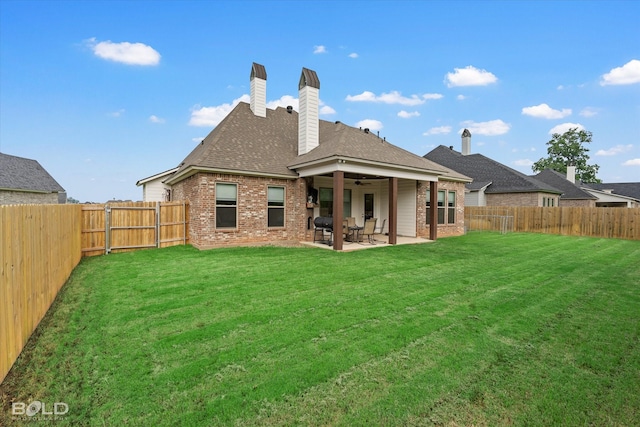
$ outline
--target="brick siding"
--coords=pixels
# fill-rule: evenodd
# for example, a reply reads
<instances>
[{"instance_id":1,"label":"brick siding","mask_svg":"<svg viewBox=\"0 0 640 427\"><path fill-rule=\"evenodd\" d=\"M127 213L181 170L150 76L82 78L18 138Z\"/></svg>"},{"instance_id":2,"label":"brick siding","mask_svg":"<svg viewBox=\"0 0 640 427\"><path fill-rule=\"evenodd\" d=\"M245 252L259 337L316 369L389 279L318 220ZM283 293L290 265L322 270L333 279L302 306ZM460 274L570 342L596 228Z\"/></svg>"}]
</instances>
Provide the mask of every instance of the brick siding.
<instances>
[{"instance_id":1,"label":"brick siding","mask_svg":"<svg viewBox=\"0 0 640 427\"><path fill-rule=\"evenodd\" d=\"M456 191L456 206L455 223L451 224L438 224L437 237L446 237L460 235L464 234L464 201L465 187L464 183L448 181L438 181L438 190ZM426 205L427 199L427 192L430 188L430 183L422 181L418 182L417 197L416 229L418 237L429 238L430 234L430 227L427 223Z\"/></svg>"},{"instance_id":2,"label":"brick siding","mask_svg":"<svg viewBox=\"0 0 640 427\"><path fill-rule=\"evenodd\" d=\"M58 193L40 193L17 191L0 191L0 205L17 204L59 204Z\"/></svg>"},{"instance_id":3,"label":"brick siding","mask_svg":"<svg viewBox=\"0 0 640 427\"><path fill-rule=\"evenodd\" d=\"M578 200L576 199L572 200L560 199L560 207L596 207L596 201L594 200Z\"/></svg>"},{"instance_id":4,"label":"brick siding","mask_svg":"<svg viewBox=\"0 0 640 427\"><path fill-rule=\"evenodd\" d=\"M486 206L536 206L543 207L543 198L548 198L553 199L553 204L550 206L559 206L559 195L555 194L538 192L529 192L525 193L510 193L490 194L486 194Z\"/></svg>"},{"instance_id":5,"label":"brick siding","mask_svg":"<svg viewBox=\"0 0 640 427\"><path fill-rule=\"evenodd\" d=\"M296 242L312 238L311 232L307 230L308 212L306 206L306 182L303 178L293 180L221 174L198 173L174 185L172 197L175 200L188 200L190 208L190 240L194 246L202 249L221 246L254 243ZM215 219L215 183L230 183L237 184L237 227L232 229L217 229ZM267 227L267 186L281 186L285 188L285 227Z\"/></svg>"}]
</instances>

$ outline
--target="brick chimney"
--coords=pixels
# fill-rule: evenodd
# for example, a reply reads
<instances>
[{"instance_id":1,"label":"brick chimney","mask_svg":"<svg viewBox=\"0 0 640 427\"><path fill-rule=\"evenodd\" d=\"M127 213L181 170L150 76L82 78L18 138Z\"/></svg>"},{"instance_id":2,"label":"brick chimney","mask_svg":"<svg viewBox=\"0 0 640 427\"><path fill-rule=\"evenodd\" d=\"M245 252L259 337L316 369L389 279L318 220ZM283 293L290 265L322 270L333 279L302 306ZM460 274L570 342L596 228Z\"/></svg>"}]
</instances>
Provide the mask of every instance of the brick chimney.
<instances>
[{"instance_id":1,"label":"brick chimney","mask_svg":"<svg viewBox=\"0 0 640 427\"><path fill-rule=\"evenodd\" d=\"M319 145L319 95L320 83L315 71L303 67L299 83L299 112L298 135L298 155L302 155L308 153Z\"/></svg>"},{"instance_id":2,"label":"brick chimney","mask_svg":"<svg viewBox=\"0 0 640 427\"><path fill-rule=\"evenodd\" d=\"M471 134L469 130L465 128L463 131L462 136L462 149L461 151L462 155L468 155L470 154Z\"/></svg>"},{"instance_id":3,"label":"brick chimney","mask_svg":"<svg viewBox=\"0 0 640 427\"><path fill-rule=\"evenodd\" d=\"M267 76L265 66L253 62L250 78L250 108L255 115L261 117L266 117L266 82Z\"/></svg>"}]
</instances>

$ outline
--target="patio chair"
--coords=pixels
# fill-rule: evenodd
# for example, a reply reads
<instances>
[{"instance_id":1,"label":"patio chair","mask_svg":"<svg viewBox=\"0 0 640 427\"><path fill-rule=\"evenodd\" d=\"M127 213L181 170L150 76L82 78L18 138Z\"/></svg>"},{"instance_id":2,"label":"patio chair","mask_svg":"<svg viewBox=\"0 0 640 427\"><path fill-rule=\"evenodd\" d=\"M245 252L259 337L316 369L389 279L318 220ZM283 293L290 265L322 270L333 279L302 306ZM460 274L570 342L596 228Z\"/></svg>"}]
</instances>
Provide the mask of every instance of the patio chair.
<instances>
[{"instance_id":1,"label":"patio chair","mask_svg":"<svg viewBox=\"0 0 640 427\"><path fill-rule=\"evenodd\" d=\"M376 244L374 239L373 236L374 235L376 226L377 218L372 218L365 221L364 229L362 231L361 235L367 237L369 243L374 245Z\"/></svg>"},{"instance_id":2,"label":"patio chair","mask_svg":"<svg viewBox=\"0 0 640 427\"><path fill-rule=\"evenodd\" d=\"M379 227L376 226L374 233L374 241L379 241L375 239L375 234L381 234L385 231L384 230L386 223L386 219L384 219Z\"/></svg>"},{"instance_id":3,"label":"patio chair","mask_svg":"<svg viewBox=\"0 0 640 427\"><path fill-rule=\"evenodd\" d=\"M355 232L359 229L356 225L356 221L355 217L346 217L345 221L347 229L345 233L345 237L347 241L355 241Z\"/></svg>"},{"instance_id":4,"label":"patio chair","mask_svg":"<svg viewBox=\"0 0 640 427\"><path fill-rule=\"evenodd\" d=\"M344 243L350 243L353 241L349 239L353 232L349 227L349 223L348 219L344 219L343 222L343 228L342 232L344 236Z\"/></svg>"}]
</instances>

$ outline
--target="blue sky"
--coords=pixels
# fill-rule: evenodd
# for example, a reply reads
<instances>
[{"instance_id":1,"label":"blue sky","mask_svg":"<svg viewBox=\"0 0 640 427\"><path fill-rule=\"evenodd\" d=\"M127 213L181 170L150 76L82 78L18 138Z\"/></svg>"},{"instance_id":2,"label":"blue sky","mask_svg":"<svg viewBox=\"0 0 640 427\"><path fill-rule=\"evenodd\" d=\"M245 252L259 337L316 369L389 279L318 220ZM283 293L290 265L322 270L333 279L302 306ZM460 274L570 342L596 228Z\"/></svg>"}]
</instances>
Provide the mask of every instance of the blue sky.
<instances>
[{"instance_id":1,"label":"blue sky","mask_svg":"<svg viewBox=\"0 0 640 427\"><path fill-rule=\"evenodd\" d=\"M136 181L178 165L238 101L248 100L251 63L256 62L266 66L268 105L297 105L297 88L302 66L316 71L321 83L322 119L371 128L392 143L422 156L440 144L460 149L460 132L467 127L472 133L472 153L480 153L530 175L532 163L545 156L551 133L577 126L593 132L589 163L601 165L598 177L606 182L640 181L640 2L634 1L446 1L323 1L156 1L1 1L0 6L0 152L38 160L73 197L83 202L143 198Z\"/></svg>"}]
</instances>

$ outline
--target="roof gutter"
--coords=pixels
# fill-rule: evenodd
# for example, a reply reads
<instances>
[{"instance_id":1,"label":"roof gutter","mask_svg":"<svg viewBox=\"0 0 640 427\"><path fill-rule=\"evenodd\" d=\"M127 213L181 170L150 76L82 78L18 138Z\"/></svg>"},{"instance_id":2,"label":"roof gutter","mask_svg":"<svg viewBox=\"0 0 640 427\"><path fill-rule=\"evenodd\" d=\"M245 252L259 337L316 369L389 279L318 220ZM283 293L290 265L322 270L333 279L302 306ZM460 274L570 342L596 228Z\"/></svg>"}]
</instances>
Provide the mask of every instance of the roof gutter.
<instances>
[{"instance_id":1,"label":"roof gutter","mask_svg":"<svg viewBox=\"0 0 640 427\"><path fill-rule=\"evenodd\" d=\"M259 172L238 170L232 169L211 168L195 166L189 166L178 174L172 176L163 182L169 185L173 185L200 172L248 176L273 178L294 180L298 178L298 176L286 175L282 174Z\"/></svg>"}]
</instances>

